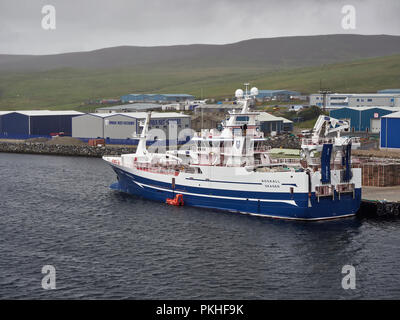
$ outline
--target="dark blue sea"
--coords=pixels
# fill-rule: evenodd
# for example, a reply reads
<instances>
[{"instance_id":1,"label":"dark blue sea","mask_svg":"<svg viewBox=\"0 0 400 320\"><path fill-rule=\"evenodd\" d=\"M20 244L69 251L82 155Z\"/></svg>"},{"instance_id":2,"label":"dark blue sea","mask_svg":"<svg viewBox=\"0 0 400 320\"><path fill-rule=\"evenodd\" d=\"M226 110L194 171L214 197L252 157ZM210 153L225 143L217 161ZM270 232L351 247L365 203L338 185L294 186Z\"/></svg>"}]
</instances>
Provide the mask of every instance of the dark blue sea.
<instances>
[{"instance_id":1,"label":"dark blue sea","mask_svg":"<svg viewBox=\"0 0 400 320\"><path fill-rule=\"evenodd\" d=\"M216 299L400 299L400 220L389 220L349 218L344 220L320 222L303 222L276 220L231 213L185 207L174 207L119 193L108 188L116 179L115 174L102 160L89 158L10 154L0 153L0 299ZM44 265L53 265L56 271L56 290L43 290L41 283L44 276L41 271ZM356 271L356 289L342 289L343 265L353 265Z\"/></svg>"}]
</instances>

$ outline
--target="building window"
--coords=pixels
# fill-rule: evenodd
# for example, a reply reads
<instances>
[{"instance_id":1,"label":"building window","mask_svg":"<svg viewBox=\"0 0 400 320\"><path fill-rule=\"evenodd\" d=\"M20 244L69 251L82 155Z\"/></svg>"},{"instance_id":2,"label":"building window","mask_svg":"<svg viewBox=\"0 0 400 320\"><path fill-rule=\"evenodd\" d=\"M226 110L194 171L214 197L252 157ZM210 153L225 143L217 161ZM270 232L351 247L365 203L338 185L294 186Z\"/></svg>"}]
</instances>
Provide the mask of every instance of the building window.
<instances>
[{"instance_id":1,"label":"building window","mask_svg":"<svg viewBox=\"0 0 400 320\"><path fill-rule=\"evenodd\" d=\"M372 99L369 99L366 101L371 102L372 102Z\"/></svg>"},{"instance_id":2,"label":"building window","mask_svg":"<svg viewBox=\"0 0 400 320\"><path fill-rule=\"evenodd\" d=\"M329 99L334 100L344 100L347 98L345 97L332 97Z\"/></svg>"}]
</instances>

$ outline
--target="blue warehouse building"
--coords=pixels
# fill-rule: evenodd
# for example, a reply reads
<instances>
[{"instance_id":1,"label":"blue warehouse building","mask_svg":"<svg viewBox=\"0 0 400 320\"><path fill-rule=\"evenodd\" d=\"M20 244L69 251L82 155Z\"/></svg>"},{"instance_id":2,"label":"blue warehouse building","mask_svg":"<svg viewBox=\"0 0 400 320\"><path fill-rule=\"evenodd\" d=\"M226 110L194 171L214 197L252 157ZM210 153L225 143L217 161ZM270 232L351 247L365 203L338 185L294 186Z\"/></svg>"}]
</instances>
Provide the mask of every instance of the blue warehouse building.
<instances>
[{"instance_id":1,"label":"blue warehouse building","mask_svg":"<svg viewBox=\"0 0 400 320\"><path fill-rule=\"evenodd\" d=\"M15 112L7 111L0 113L0 137L5 138L9 138L7 137L13 138L24 137L29 135L29 123L25 115Z\"/></svg>"},{"instance_id":2,"label":"blue warehouse building","mask_svg":"<svg viewBox=\"0 0 400 320\"><path fill-rule=\"evenodd\" d=\"M343 107L345 108L334 109L330 111L330 116L334 118L339 119L350 120L350 127L351 131L356 132L372 132L379 133L380 131L381 122L380 121L381 117L385 116L394 112L399 111L399 109L394 107Z\"/></svg>"},{"instance_id":3,"label":"blue warehouse building","mask_svg":"<svg viewBox=\"0 0 400 320\"><path fill-rule=\"evenodd\" d=\"M123 103L142 102L157 102L155 103L164 102L178 102L190 100L194 100L194 96L187 94L126 94L128 95L124 95L120 98Z\"/></svg>"},{"instance_id":4,"label":"blue warehouse building","mask_svg":"<svg viewBox=\"0 0 400 320\"><path fill-rule=\"evenodd\" d=\"M400 150L400 115L400 111L398 112L392 113L381 118L381 125L380 146L381 148L394 149Z\"/></svg>"},{"instance_id":5,"label":"blue warehouse building","mask_svg":"<svg viewBox=\"0 0 400 320\"><path fill-rule=\"evenodd\" d=\"M82 114L81 112L73 111L58 111L38 110L36 111L9 111L0 113L0 137L5 138L24 139L34 137L48 137L52 133L64 132L65 135L72 135L72 118Z\"/></svg>"}]
</instances>

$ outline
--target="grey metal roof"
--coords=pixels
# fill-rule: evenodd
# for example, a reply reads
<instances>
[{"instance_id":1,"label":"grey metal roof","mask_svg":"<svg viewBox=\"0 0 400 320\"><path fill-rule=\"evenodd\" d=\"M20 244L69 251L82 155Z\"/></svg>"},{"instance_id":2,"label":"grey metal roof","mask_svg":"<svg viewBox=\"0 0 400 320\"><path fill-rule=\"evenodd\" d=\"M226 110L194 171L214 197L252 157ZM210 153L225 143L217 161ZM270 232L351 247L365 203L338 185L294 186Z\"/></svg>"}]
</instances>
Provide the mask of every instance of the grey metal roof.
<instances>
[{"instance_id":1,"label":"grey metal roof","mask_svg":"<svg viewBox=\"0 0 400 320\"><path fill-rule=\"evenodd\" d=\"M255 118L259 121L283 121L283 118L281 117L277 117L269 113L265 112L262 112Z\"/></svg>"},{"instance_id":2,"label":"grey metal roof","mask_svg":"<svg viewBox=\"0 0 400 320\"><path fill-rule=\"evenodd\" d=\"M114 113L95 113L81 114L84 115L95 116L104 118L116 116L124 116L134 118L145 119L148 113L144 112L116 112ZM190 118L190 116L185 114L170 112L153 112L151 115L151 119L158 118Z\"/></svg>"},{"instance_id":3,"label":"grey metal roof","mask_svg":"<svg viewBox=\"0 0 400 320\"><path fill-rule=\"evenodd\" d=\"M297 91L289 90L258 90L259 93L265 93L267 94L274 93L287 92L298 93Z\"/></svg>"},{"instance_id":4,"label":"grey metal roof","mask_svg":"<svg viewBox=\"0 0 400 320\"><path fill-rule=\"evenodd\" d=\"M65 115L83 115L84 113L72 110L59 111L39 110L30 110L26 111L15 111L18 113L23 114L29 116L38 116Z\"/></svg>"},{"instance_id":5,"label":"grey metal roof","mask_svg":"<svg viewBox=\"0 0 400 320\"><path fill-rule=\"evenodd\" d=\"M222 109L241 109L241 107L240 105L228 104L200 104L196 106L195 107L195 108L206 109L213 109L217 108Z\"/></svg>"},{"instance_id":6,"label":"grey metal roof","mask_svg":"<svg viewBox=\"0 0 400 320\"><path fill-rule=\"evenodd\" d=\"M364 106L360 107L345 107L334 109L337 110L345 110L347 109L359 111L363 111L373 109L380 109L390 111L399 111L400 109L399 107L395 107L379 106Z\"/></svg>"},{"instance_id":7,"label":"grey metal roof","mask_svg":"<svg viewBox=\"0 0 400 320\"><path fill-rule=\"evenodd\" d=\"M377 91L379 93L393 93L400 94L400 89L385 89Z\"/></svg>"},{"instance_id":8,"label":"grey metal roof","mask_svg":"<svg viewBox=\"0 0 400 320\"><path fill-rule=\"evenodd\" d=\"M0 115L2 115L10 113L17 113L22 114L28 116L34 116L63 115L83 115L84 113L73 110L58 110L54 111L48 110L16 110L12 111L0 111Z\"/></svg>"},{"instance_id":9,"label":"grey metal roof","mask_svg":"<svg viewBox=\"0 0 400 320\"><path fill-rule=\"evenodd\" d=\"M162 105L158 104L144 103L136 103L132 104L127 104L112 106L106 107L102 107L95 109L98 110L120 110L124 109L129 110L140 110L155 109L162 108Z\"/></svg>"},{"instance_id":10,"label":"grey metal roof","mask_svg":"<svg viewBox=\"0 0 400 320\"><path fill-rule=\"evenodd\" d=\"M192 95L186 94L167 94L155 93L151 94L143 93L129 93L131 94L127 94L124 96L128 95L135 96L150 96L148 97L155 96L159 96L176 97L193 97Z\"/></svg>"},{"instance_id":11,"label":"grey metal roof","mask_svg":"<svg viewBox=\"0 0 400 320\"><path fill-rule=\"evenodd\" d=\"M400 118L400 111L398 111L384 116L381 117L383 118Z\"/></svg>"}]
</instances>

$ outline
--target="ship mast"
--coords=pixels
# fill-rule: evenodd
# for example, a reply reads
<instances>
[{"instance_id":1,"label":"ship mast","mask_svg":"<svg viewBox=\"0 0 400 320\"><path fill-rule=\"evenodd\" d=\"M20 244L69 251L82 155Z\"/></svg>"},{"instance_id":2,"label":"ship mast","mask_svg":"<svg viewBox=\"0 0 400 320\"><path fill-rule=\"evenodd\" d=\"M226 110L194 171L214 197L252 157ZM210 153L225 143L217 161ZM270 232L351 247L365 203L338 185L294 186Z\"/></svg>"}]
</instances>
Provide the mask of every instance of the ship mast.
<instances>
[{"instance_id":1,"label":"ship mast","mask_svg":"<svg viewBox=\"0 0 400 320\"><path fill-rule=\"evenodd\" d=\"M148 112L145 121L144 126L142 130L136 152L137 155L146 155L147 153L146 144L148 129L149 124L151 116L151 112L152 111Z\"/></svg>"}]
</instances>

